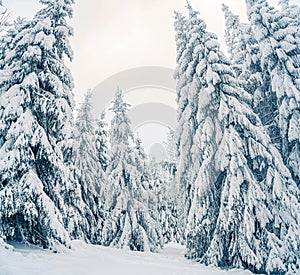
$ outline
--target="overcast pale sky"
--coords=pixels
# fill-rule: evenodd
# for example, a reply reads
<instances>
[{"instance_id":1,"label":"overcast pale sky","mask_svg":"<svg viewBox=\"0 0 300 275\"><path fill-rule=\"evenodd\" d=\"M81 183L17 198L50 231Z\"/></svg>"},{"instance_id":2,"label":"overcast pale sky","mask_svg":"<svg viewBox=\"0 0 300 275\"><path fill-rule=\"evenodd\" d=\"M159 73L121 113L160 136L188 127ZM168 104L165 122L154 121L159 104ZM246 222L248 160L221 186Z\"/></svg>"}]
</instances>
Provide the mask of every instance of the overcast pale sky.
<instances>
[{"instance_id":1,"label":"overcast pale sky","mask_svg":"<svg viewBox=\"0 0 300 275\"><path fill-rule=\"evenodd\" d=\"M186 14L186 0L75 0L74 17L71 23L74 29L75 34L71 41L74 52L74 60L70 65L75 81L75 94L77 103L82 101L84 92L89 88L94 88L106 78L124 70L141 66L159 66L175 68L175 60L176 56L173 25L174 21L173 10L179 10ZM221 3L227 4L234 13L240 15L242 21L247 21L244 0L214 0L210 1L198 0L190 0L194 8L200 12L200 16L206 21L208 30L214 32L218 35L222 48L226 51L223 38L224 32L224 18L221 9ZM21 16L31 18L39 7L38 0L3 0L3 3L11 13L11 19ZM159 143L166 138L167 130L156 124L150 124L138 130L148 152L152 144ZM300 0L292 0L291 2L300 4ZM278 0L270 0L275 5ZM157 102L162 101L158 97Z\"/></svg>"},{"instance_id":2,"label":"overcast pale sky","mask_svg":"<svg viewBox=\"0 0 300 275\"><path fill-rule=\"evenodd\" d=\"M76 55L73 66L73 71L76 80L80 76L84 76L87 85L93 87L103 79L115 73L129 68L148 65L163 66L175 68L175 48L173 24L173 10L180 10L185 11L186 0L137 0L83 1L77 1L77 6L75 10L74 27L77 34L73 40L73 45ZM195 9L200 10L203 17L208 21L208 25L211 30L217 32L222 36L223 24L221 10L221 0L208 1L198 0L194 0L192 3ZM243 10L243 6L236 5L241 0L227 0L227 2L232 2L232 7L237 11ZM78 83L78 89L85 89L84 84ZM201 4L201 2L212 2L215 4Z\"/></svg>"},{"instance_id":3,"label":"overcast pale sky","mask_svg":"<svg viewBox=\"0 0 300 275\"><path fill-rule=\"evenodd\" d=\"M122 70L139 66L154 65L175 68L175 47L173 25L173 10L179 10L185 12L185 0L86 0L76 0L74 18L72 22L76 35L71 39L75 55L73 63L70 65L74 76L76 86L75 91L77 99L81 101L81 96L87 88L92 88L106 78ZM191 0L193 7L198 10L207 23L208 29L218 34L221 44L223 43L224 23L223 15L221 11L221 3L226 3L234 13L240 14L242 19L246 21L244 0L215 0L211 1L197 0ZM3 4L10 10L13 18L19 15L30 18L38 8L38 0L4 0ZM293 0L300 5L300 0ZM276 0L270 1L276 4Z\"/></svg>"}]
</instances>

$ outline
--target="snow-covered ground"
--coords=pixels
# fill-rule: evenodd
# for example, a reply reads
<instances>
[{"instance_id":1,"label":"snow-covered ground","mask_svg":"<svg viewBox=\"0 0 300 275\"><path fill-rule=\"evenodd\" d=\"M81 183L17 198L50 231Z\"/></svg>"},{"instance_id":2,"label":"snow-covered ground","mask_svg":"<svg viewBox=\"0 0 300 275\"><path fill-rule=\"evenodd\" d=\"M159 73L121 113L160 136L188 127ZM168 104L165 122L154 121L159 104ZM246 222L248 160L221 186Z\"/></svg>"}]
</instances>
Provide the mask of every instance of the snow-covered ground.
<instances>
[{"instance_id":1,"label":"snow-covered ground","mask_svg":"<svg viewBox=\"0 0 300 275\"><path fill-rule=\"evenodd\" d=\"M76 275L90 275L99 274L103 275L107 274L110 275L119 274L126 275L128 274L133 275L137 274L142 275L188 275L199 274L203 275L232 274L238 275L251 274L250 272L239 270L224 271L213 267L207 267L194 262L189 261L184 258L184 247L174 244L169 244L159 253L148 253L134 252L126 250L121 250L99 246L87 245L78 241L73 241L73 250L65 250L59 253L53 253L49 251L36 248L32 248L22 245L14 244L14 250L6 249L0 247L0 275Z\"/></svg>"}]
</instances>

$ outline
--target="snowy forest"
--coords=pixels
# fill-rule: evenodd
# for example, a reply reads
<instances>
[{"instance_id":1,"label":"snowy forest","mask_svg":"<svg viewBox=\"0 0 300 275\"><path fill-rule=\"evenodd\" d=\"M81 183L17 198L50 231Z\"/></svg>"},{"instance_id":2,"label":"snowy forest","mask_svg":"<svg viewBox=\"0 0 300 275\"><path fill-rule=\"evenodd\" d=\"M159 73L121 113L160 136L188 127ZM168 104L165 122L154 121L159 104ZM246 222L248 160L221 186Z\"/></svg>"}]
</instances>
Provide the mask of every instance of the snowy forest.
<instances>
[{"instance_id":1,"label":"snowy forest","mask_svg":"<svg viewBox=\"0 0 300 275\"><path fill-rule=\"evenodd\" d=\"M194 10L188 1L184 13L174 12L174 26L177 56L174 77L177 83L177 128L170 131L165 146L167 158L159 163L147 155L141 140L132 129L128 113L130 106L125 100L122 88L116 83L115 96L110 106L114 118L108 123L105 111L95 120L92 113L91 91L87 91L78 111L76 111L73 91L74 81L66 63L74 57L69 40L74 31L68 23L73 14L74 0L39 0L43 7L31 20L18 19L8 27L3 16L0 49L0 247L12 241L31 244L59 253L62 246L72 250L72 240L81 240L89 244L146 252L159 253L170 241L186 246L185 257L192 261L225 269L246 269L254 273L273 274L296 274L300 267L300 6L290 4L288 0L279 0L279 7L273 7L265 0L246 0L248 21L244 23L224 4L225 34L228 54L221 51L217 36L208 30L198 11Z\"/></svg>"}]
</instances>

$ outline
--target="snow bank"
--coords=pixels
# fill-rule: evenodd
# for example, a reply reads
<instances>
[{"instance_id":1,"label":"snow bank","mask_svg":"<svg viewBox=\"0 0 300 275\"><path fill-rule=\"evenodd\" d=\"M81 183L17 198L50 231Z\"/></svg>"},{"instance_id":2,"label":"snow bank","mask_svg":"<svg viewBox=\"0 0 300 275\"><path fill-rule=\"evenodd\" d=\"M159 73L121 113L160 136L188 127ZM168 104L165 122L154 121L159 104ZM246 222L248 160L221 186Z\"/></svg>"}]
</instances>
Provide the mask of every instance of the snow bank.
<instances>
[{"instance_id":1,"label":"snow bank","mask_svg":"<svg viewBox=\"0 0 300 275\"><path fill-rule=\"evenodd\" d=\"M204 275L233 274L237 275L252 274L248 271L237 270L225 271L210 267L206 267L197 263L189 261L184 258L185 251L184 247L174 244L168 244L161 253L146 253L123 250L98 246L88 245L80 241L73 241L72 244L73 249L64 251L58 254L52 253L48 250L44 250L13 243L14 247L8 246L0 239L0 275L38 275L42 274L47 275L86 275L107 274L111 275L118 274L128 274L133 275L137 274L150 275L183 275L187 274L191 275L195 274Z\"/></svg>"}]
</instances>

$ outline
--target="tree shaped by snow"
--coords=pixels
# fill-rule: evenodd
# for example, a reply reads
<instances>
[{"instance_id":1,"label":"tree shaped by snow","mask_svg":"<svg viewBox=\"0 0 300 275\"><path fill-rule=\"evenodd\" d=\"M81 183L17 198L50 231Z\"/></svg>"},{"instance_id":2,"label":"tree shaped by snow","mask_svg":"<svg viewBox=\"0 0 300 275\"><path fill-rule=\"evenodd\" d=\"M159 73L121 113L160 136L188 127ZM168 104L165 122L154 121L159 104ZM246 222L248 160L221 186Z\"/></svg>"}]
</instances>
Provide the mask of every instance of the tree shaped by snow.
<instances>
[{"instance_id":1,"label":"tree shaped by snow","mask_svg":"<svg viewBox=\"0 0 300 275\"><path fill-rule=\"evenodd\" d=\"M178 105L177 114L177 122L176 137L179 155L176 177L176 180L183 190L182 194L184 197L184 208L181 212L182 226L185 227L186 219L191 203L190 199L193 193L192 184L195 179L195 175L194 171L197 171L199 165L198 156L192 154L193 140L198 124L196 115L198 106L198 86L201 86L201 81L194 81L194 77L197 73L198 68L202 64L198 64L199 58L202 54L202 49L201 42L202 38L201 27L206 24L197 17L198 13L194 11L188 2L188 7L190 15L189 20L186 20L181 14L177 13L175 19L175 25L176 39L178 54L177 61L178 65L175 72L175 78L177 81L177 101Z\"/></svg>"},{"instance_id":2,"label":"tree shaped by snow","mask_svg":"<svg viewBox=\"0 0 300 275\"><path fill-rule=\"evenodd\" d=\"M107 124L105 120L105 112L102 112L100 116L99 120L97 120L95 134L95 143L97 154L98 161L100 164L103 172L105 172L109 163L109 158L108 139Z\"/></svg>"},{"instance_id":3,"label":"tree shaped by snow","mask_svg":"<svg viewBox=\"0 0 300 275\"><path fill-rule=\"evenodd\" d=\"M84 216L88 219L90 227L88 231L90 235L88 239L95 243L95 242L99 241L99 233L96 229L101 229L103 221L103 214L101 211L102 202L100 200L101 185L103 185L102 168L97 158L97 153L95 145L95 134L93 117L92 115L91 92L89 89L84 97L84 101L81 106L76 119L75 152L75 163L77 175L81 188L83 200L88 207L85 210Z\"/></svg>"},{"instance_id":4,"label":"tree shaped by snow","mask_svg":"<svg viewBox=\"0 0 300 275\"><path fill-rule=\"evenodd\" d=\"M272 143L259 118L252 110L249 104L251 97L247 92L240 88L230 63L220 50L215 35L206 31L204 26L202 30L203 35L201 65L196 76L207 81L199 88L199 101L197 117L199 124L195 137L201 164L194 187L193 197L188 219L187 256L198 260L203 263L232 268L247 268L256 272L278 273L283 272L295 272L300 257L299 252L300 243L299 230L299 191L288 170L284 164L279 153Z\"/></svg>"},{"instance_id":5,"label":"tree shaped by snow","mask_svg":"<svg viewBox=\"0 0 300 275\"><path fill-rule=\"evenodd\" d=\"M217 115L220 101L219 92L215 87L219 81L219 76L215 71L223 69L222 65L227 59L222 55L218 55L218 44L215 40L216 38L214 34L205 32L205 25L199 20L197 21L202 23L198 25L197 33L201 32L202 36L199 42L200 46L195 49L191 48L192 53L200 49L202 53L197 56L198 60L192 61L198 64L196 68L196 73L193 77L194 85L197 87L198 97L194 103L198 106L197 111L194 115L197 119L198 125L193 140L193 144L192 151L188 154L192 154L194 158L198 157L199 166L196 170L192 165L187 169L191 169L194 174L194 180L191 184L194 191L191 195L191 206L188 213L187 236L188 257L194 258L198 258L198 253L206 249L207 243L200 239L203 233L199 226L205 219L210 222L207 226L205 234L207 234L208 239L212 237L216 226L216 218L218 215L220 200L220 186L225 174L218 171L214 165L214 160L217 149L222 137L222 127ZM213 67L212 64L217 63L216 58L221 64ZM190 10L190 22L193 14Z\"/></svg>"},{"instance_id":6,"label":"tree shaped by snow","mask_svg":"<svg viewBox=\"0 0 300 275\"><path fill-rule=\"evenodd\" d=\"M175 175L176 174L178 159L178 155L175 137L175 131L169 127L169 130L167 134L167 140L164 142L163 143L166 153L166 162L169 164L170 170L169 170L171 174Z\"/></svg>"},{"instance_id":7,"label":"tree shaped by snow","mask_svg":"<svg viewBox=\"0 0 300 275\"><path fill-rule=\"evenodd\" d=\"M163 245L159 223L156 220L157 214L148 207L148 201L149 197L148 192L142 179L143 171L140 171L137 160L139 157L133 148L134 144L134 138L133 133L130 127L130 121L127 115L129 105L124 102L122 91L117 89L111 110L113 111L114 116L111 122L110 138L111 150L111 162L107 169L109 177L108 181L110 193L107 194L107 202L108 216L104 225L102 237L102 244L113 246L120 248L128 247L132 250L143 251L155 251Z\"/></svg>"},{"instance_id":8,"label":"tree shaped by snow","mask_svg":"<svg viewBox=\"0 0 300 275\"><path fill-rule=\"evenodd\" d=\"M138 171L142 172L141 173L141 177L140 181L143 183L144 182L150 182L150 173L148 167L148 157L144 149L142 144L142 140L138 137L137 136L134 140L134 144L133 149L135 157L135 162L137 166Z\"/></svg>"},{"instance_id":9,"label":"tree shaped by snow","mask_svg":"<svg viewBox=\"0 0 300 275\"><path fill-rule=\"evenodd\" d=\"M82 215L85 205L82 199L80 187L74 177L66 163L72 163L71 157L72 145L72 121L73 95L71 91L73 87L72 77L64 62L65 57L73 57L68 38L73 33L66 21L72 14L72 1L68 0L56 1L40 1L46 6L34 16L32 21L23 24L9 42L9 50L5 56L3 70L7 71L9 76L0 84L1 95L0 104L0 134L1 138L0 161L0 205L1 233L9 239L36 243L50 248L56 241L66 244L70 241L65 227L70 232L79 232L74 237L85 238L88 219Z\"/></svg>"},{"instance_id":10,"label":"tree shaped by snow","mask_svg":"<svg viewBox=\"0 0 300 275\"><path fill-rule=\"evenodd\" d=\"M261 58L261 65L263 72L263 81L268 87L269 93L276 97L277 117L274 118L277 122L280 133L279 137L280 151L284 161L289 168L299 187L300 181L300 91L300 71L299 67L300 53L299 48L300 44L299 35L299 20L288 16L286 12L277 10L270 6L266 1L262 0L257 1L247 0L247 4L248 16L254 29L255 36L259 43Z\"/></svg>"},{"instance_id":11,"label":"tree shaped by snow","mask_svg":"<svg viewBox=\"0 0 300 275\"><path fill-rule=\"evenodd\" d=\"M187 169L185 169L189 166L190 162L188 151L191 146L193 133L192 133L189 121L187 118L189 110L188 107L188 86L189 80L186 73L188 64L191 59L191 53L186 46L187 44L187 28L188 26L187 21L183 15L176 11L175 16L175 21L174 26L176 35L177 55L176 60L178 64L174 74L174 78L176 79L177 83L176 92L177 90L177 102L178 106L177 113L177 122L178 126L175 134L176 144L178 148L178 154L179 160L178 167L180 167L180 170L177 174L177 180L183 190L188 189ZM183 195L185 200L187 200L188 194L184 191ZM183 214L182 220L185 219ZM184 212L184 209L181 210Z\"/></svg>"},{"instance_id":12,"label":"tree shaped by snow","mask_svg":"<svg viewBox=\"0 0 300 275\"><path fill-rule=\"evenodd\" d=\"M151 162L149 165L151 173L152 185L157 202L158 214L159 219L162 229L162 234L164 238L164 242L167 243L171 242L184 243L185 241L185 229L182 225L180 218L183 203L182 191L176 181L174 176L173 171L170 167L168 162L163 162L159 163L155 162Z\"/></svg>"},{"instance_id":13,"label":"tree shaped by snow","mask_svg":"<svg viewBox=\"0 0 300 275\"><path fill-rule=\"evenodd\" d=\"M108 132L107 128L108 126L107 122L105 120L105 112L102 112L99 118L96 123L95 134L95 142L96 154L97 160L101 168L99 169L100 182L105 183L108 181L107 176L108 176L106 172L108 166L110 162L109 149ZM111 191L109 191L109 185L107 184L103 184L101 189L100 190L100 201L102 202L100 207L101 209L105 208L106 194Z\"/></svg>"},{"instance_id":14,"label":"tree shaped by snow","mask_svg":"<svg viewBox=\"0 0 300 275\"><path fill-rule=\"evenodd\" d=\"M183 215L184 203L185 203L182 196L182 191L178 183L175 178L178 160L178 155L175 136L175 131L170 127L167 136L167 140L163 142L166 153L166 160L161 163L152 163L152 178L155 188L156 197L158 198L158 205L159 217L162 228L163 235L166 243L172 242L183 243L185 242L185 228L181 221Z\"/></svg>"}]
</instances>

